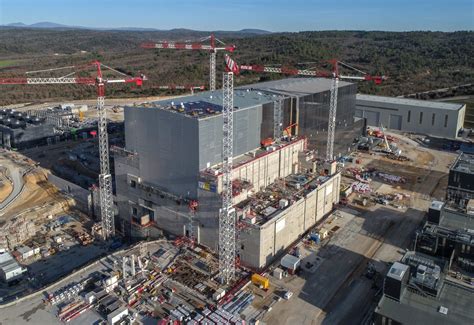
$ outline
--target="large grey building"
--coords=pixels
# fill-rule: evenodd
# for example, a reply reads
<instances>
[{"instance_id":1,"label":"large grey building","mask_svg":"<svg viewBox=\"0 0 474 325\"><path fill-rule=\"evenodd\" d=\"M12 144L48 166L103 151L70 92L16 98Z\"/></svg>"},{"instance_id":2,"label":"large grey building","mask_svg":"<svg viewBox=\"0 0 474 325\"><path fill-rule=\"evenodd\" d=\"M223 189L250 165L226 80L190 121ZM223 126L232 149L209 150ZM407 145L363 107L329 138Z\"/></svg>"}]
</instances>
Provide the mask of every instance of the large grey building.
<instances>
[{"instance_id":1,"label":"large grey building","mask_svg":"<svg viewBox=\"0 0 474 325\"><path fill-rule=\"evenodd\" d=\"M220 164L222 160L222 90L174 99L159 101L139 106L125 107L125 149L116 151L115 160L116 199L119 212L118 229L132 238L155 237L163 231L177 235L188 234L192 231L199 242L213 249L217 249L218 229L218 212L221 205L221 183ZM321 153L325 152L328 118L330 81L323 79L300 78L275 81L239 87L234 94L234 161L233 178L235 182L234 204L249 203L242 206L247 212L257 193L265 191L280 179L289 178L294 185L294 191L285 191L288 203L279 210L260 211L263 219L249 226L254 230L247 232L258 238L261 231L270 229L276 218L285 220L290 235L280 239L282 247L275 247L270 255L266 244L258 241L254 249L267 255L263 258L248 247L242 254L242 261L258 269L279 253L299 235L311 227L332 209L332 205L339 200L340 175L319 178L315 170L304 170L300 167L303 153L312 148ZM351 149L354 138L362 134L363 120L354 118L356 85L341 82L339 91L335 151L342 154ZM291 135L278 140L269 148L261 148L262 139L274 138L273 108L275 100L283 99L283 128L293 125L288 131ZM308 214L290 212L293 207L303 207L307 204ZM190 208L195 204L199 206L193 213ZM248 216L242 211L239 216L244 219ZM284 227L285 222L280 222L278 227ZM278 207L280 202L271 202Z\"/></svg>"},{"instance_id":2,"label":"large grey building","mask_svg":"<svg viewBox=\"0 0 474 325\"><path fill-rule=\"evenodd\" d=\"M463 128L466 106L465 104L460 104L429 101L411 99L357 94L356 101L356 116L367 119L367 125L377 127L381 126L390 129L429 135L433 136L453 139L458 138L459 131Z\"/></svg>"}]
</instances>

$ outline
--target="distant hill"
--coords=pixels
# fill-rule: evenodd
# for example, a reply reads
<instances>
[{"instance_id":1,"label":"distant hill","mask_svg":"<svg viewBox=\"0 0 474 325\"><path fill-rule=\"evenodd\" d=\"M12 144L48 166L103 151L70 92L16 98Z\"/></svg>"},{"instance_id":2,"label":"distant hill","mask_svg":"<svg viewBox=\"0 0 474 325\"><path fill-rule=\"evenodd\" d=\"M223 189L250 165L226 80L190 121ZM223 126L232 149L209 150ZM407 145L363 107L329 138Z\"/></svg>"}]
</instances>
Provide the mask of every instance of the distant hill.
<instances>
[{"instance_id":1,"label":"distant hill","mask_svg":"<svg viewBox=\"0 0 474 325\"><path fill-rule=\"evenodd\" d=\"M78 29L97 30L101 30L105 31L109 30L114 31L164 31L177 32L175 31L184 32L195 32L199 33L203 32L210 33L210 31L201 31L193 30L189 29L179 28L168 30L163 30L154 28L136 27L117 27L113 28L105 27L91 27L81 26L67 25L50 22L40 22L28 25L21 22L12 23L5 25L0 25L0 27L30 28L37 29ZM235 34L260 35L271 34L272 32L264 30L247 28L237 31L218 31L215 33L226 34Z\"/></svg>"},{"instance_id":2,"label":"distant hill","mask_svg":"<svg viewBox=\"0 0 474 325\"><path fill-rule=\"evenodd\" d=\"M361 93L397 96L468 83L474 80L474 68L471 60L474 49L474 32L392 32L370 31L328 31L262 34L259 30L250 29L235 32L215 31L216 36L225 43L237 45L232 57L238 64L260 64L293 66L299 68L325 69L316 63L336 58L374 75L385 75L390 78L380 86L367 82L357 84ZM157 86L170 84L181 85L208 85L209 55L206 51L149 50L140 47L141 42L167 40L197 40L209 35L209 31L195 31L187 29L175 29L164 31L109 30L15 27L0 27L0 78L23 76L25 71L45 69L85 64L94 60L99 60L119 71L132 75L146 74L149 80L140 88L121 87L117 85L107 88L107 97L128 96L147 96L165 94ZM96 95L92 87L47 86L43 85L24 87L6 85L1 87L0 105L11 103L63 98L70 99L92 98ZM244 72L235 78L235 84L239 85L286 77L281 75ZM220 73L224 70L223 53L219 52L217 58L218 86L221 82ZM62 75L54 70L51 75Z\"/></svg>"}]
</instances>

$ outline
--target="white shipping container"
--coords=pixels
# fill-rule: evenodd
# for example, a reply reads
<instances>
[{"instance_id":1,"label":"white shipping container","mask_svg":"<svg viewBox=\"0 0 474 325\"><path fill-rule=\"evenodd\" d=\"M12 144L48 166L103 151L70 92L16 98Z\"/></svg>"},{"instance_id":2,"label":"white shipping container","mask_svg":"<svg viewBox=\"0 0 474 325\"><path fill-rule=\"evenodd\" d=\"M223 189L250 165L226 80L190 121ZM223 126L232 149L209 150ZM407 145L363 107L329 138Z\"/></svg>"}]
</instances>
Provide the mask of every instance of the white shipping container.
<instances>
[{"instance_id":1,"label":"white shipping container","mask_svg":"<svg viewBox=\"0 0 474 325\"><path fill-rule=\"evenodd\" d=\"M281 266L291 270L296 270L299 266L301 262L301 261L298 257L288 254L281 259Z\"/></svg>"}]
</instances>

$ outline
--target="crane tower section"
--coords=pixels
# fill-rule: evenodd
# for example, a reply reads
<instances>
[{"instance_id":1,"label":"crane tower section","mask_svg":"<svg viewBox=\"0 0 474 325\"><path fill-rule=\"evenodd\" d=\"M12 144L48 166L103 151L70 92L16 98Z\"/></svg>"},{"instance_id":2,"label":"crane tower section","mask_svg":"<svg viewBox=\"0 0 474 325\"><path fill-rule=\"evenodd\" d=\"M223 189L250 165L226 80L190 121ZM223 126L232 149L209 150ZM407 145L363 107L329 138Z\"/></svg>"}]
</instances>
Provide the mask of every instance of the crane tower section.
<instances>
[{"instance_id":1,"label":"crane tower section","mask_svg":"<svg viewBox=\"0 0 474 325\"><path fill-rule=\"evenodd\" d=\"M219 217L219 260L220 280L224 283L229 283L235 275L235 258L236 254L235 239L236 226L235 213L232 203L232 180L233 142L233 72L226 72L223 76L223 108L222 112L223 116L222 172L223 174L222 205Z\"/></svg>"}]
</instances>

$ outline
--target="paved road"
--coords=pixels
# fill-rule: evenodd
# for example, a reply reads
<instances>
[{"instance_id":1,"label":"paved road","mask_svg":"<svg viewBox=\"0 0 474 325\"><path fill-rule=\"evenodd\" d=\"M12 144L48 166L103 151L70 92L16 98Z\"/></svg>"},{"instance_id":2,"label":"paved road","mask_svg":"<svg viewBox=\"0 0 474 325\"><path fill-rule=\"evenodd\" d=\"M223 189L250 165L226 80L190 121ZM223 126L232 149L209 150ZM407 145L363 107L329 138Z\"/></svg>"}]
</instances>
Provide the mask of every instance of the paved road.
<instances>
[{"instance_id":1,"label":"paved road","mask_svg":"<svg viewBox=\"0 0 474 325\"><path fill-rule=\"evenodd\" d=\"M7 166L10 176L12 183L13 189L9 196L2 202L0 204L0 212L4 209L9 205L16 199L23 189L24 183L22 176L22 173L19 168Z\"/></svg>"}]
</instances>

